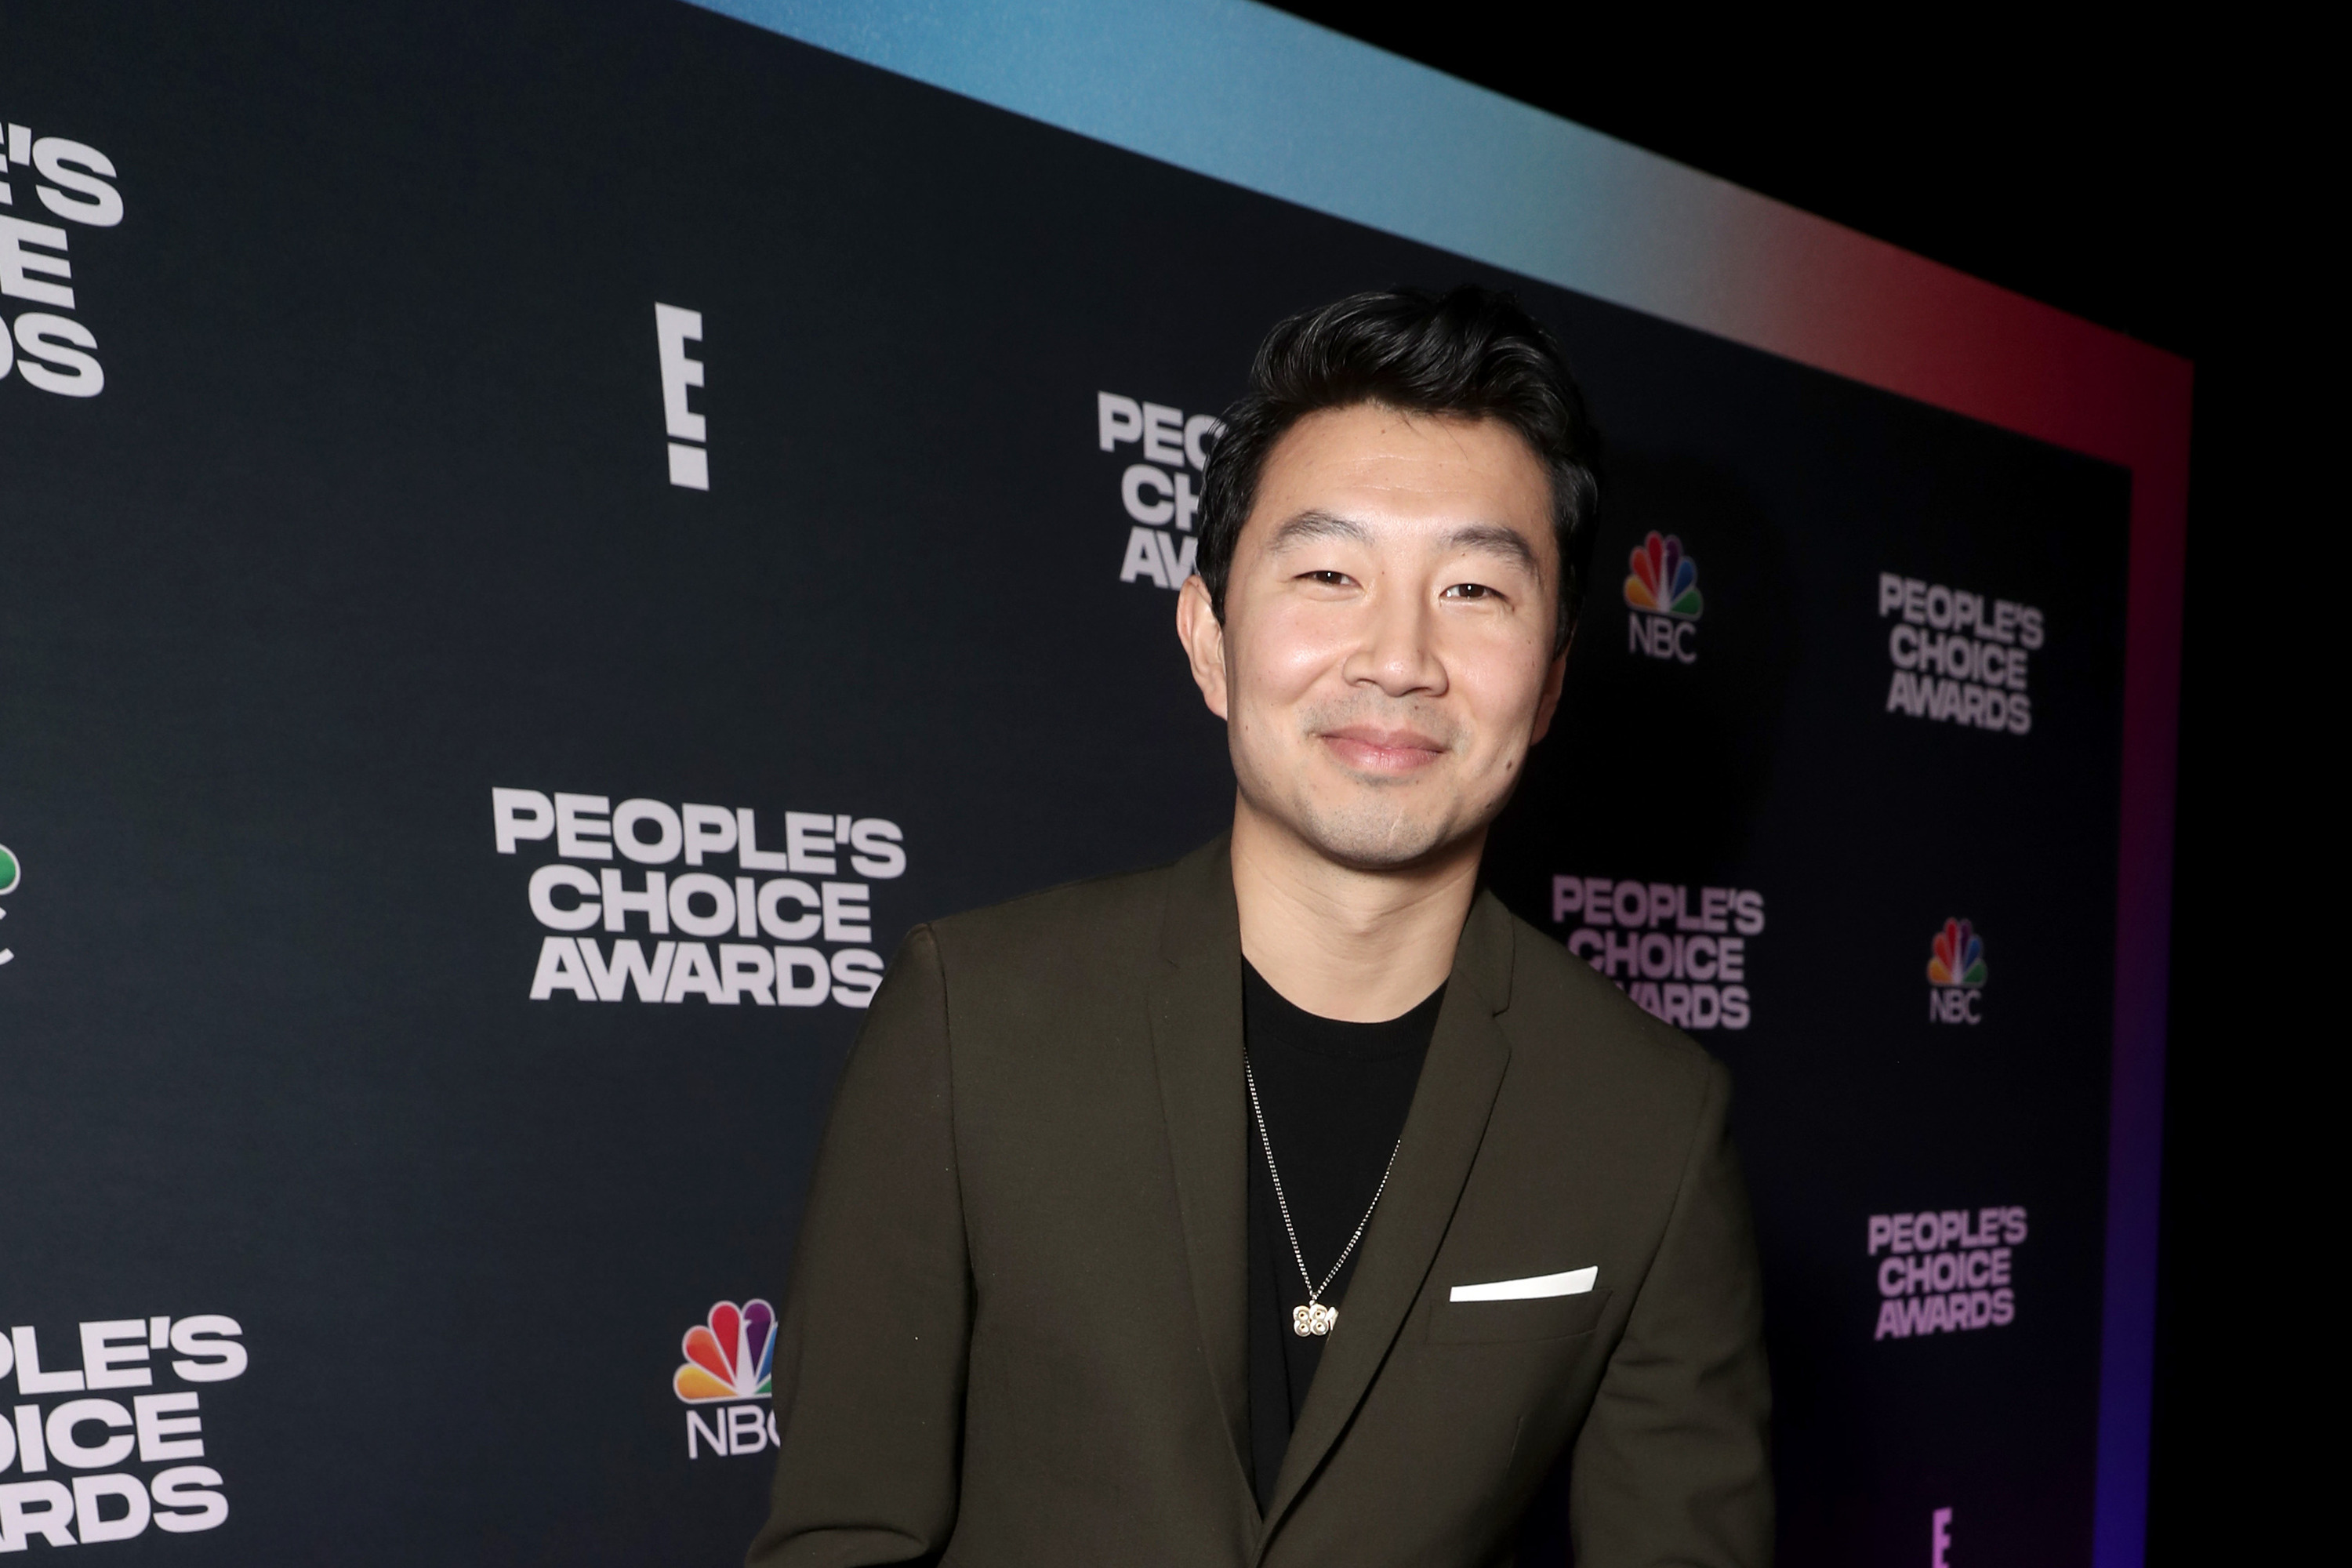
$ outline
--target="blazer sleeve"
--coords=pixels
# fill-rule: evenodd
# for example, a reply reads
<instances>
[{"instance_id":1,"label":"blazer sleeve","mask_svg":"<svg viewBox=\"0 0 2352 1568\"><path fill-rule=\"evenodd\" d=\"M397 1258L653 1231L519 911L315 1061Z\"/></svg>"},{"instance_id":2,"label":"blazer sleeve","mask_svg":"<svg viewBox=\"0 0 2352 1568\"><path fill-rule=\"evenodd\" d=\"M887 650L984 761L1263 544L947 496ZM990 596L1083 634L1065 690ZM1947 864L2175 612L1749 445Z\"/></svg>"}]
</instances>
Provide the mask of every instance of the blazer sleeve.
<instances>
[{"instance_id":1,"label":"blazer sleeve","mask_svg":"<svg viewBox=\"0 0 2352 1568\"><path fill-rule=\"evenodd\" d=\"M1774 1550L1774 1506L1769 1447L1769 1389L1763 1342L1760 1273L1748 1205L1728 1128L1729 1074L1709 1059L1694 1133L1669 1220L1574 1450L1570 1485L1570 1529L1578 1568L1767 1568Z\"/></svg>"},{"instance_id":2,"label":"blazer sleeve","mask_svg":"<svg viewBox=\"0 0 2352 1568\"><path fill-rule=\"evenodd\" d=\"M779 1446L770 1518L748 1555L751 1568L828 1568L936 1561L954 1525L972 1296L955 1154L944 977L933 935L920 927L908 938L874 1000L846 1066L824 1135L778 1332L772 1387Z\"/></svg>"}]
</instances>

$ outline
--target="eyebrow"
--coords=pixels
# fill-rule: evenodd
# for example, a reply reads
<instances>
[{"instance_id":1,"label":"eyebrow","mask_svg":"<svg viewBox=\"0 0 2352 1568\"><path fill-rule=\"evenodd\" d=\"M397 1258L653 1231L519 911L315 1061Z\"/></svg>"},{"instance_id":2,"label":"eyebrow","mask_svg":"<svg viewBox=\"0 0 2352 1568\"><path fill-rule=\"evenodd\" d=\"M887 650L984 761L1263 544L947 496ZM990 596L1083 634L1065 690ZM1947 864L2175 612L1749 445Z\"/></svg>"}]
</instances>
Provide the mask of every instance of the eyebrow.
<instances>
[{"instance_id":1,"label":"eyebrow","mask_svg":"<svg viewBox=\"0 0 2352 1568\"><path fill-rule=\"evenodd\" d=\"M1267 547L1271 552L1281 552L1315 540L1342 539L1367 546L1372 543L1369 531L1360 523L1325 511L1310 510L1290 519L1278 529Z\"/></svg>"},{"instance_id":2,"label":"eyebrow","mask_svg":"<svg viewBox=\"0 0 2352 1568\"><path fill-rule=\"evenodd\" d=\"M1444 552L1466 551L1506 558L1540 577L1541 563L1522 534L1499 523L1467 524L1444 535L1440 543ZM1374 543L1369 530L1355 521L1319 510L1309 510L1288 520L1276 531L1267 549L1280 552L1312 541L1339 539L1369 547Z\"/></svg>"},{"instance_id":3,"label":"eyebrow","mask_svg":"<svg viewBox=\"0 0 2352 1568\"><path fill-rule=\"evenodd\" d=\"M1517 531L1498 524L1474 524L1454 531L1442 541L1445 551L1465 550L1503 558L1523 567L1538 580L1543 576L1541 563L1523 535Z\"/></svg>"}]
</instances>

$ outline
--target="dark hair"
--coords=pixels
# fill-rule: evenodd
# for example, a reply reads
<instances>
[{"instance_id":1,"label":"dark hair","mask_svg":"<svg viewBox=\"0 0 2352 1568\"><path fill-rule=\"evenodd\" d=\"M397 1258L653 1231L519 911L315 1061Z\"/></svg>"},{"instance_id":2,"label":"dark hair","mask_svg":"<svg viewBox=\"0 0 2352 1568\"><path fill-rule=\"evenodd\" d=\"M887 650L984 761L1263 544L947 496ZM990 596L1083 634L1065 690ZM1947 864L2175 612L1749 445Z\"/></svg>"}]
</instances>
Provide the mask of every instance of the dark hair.
<instances>
[{"instance_id":1,"label":"dark hair","mask_svg":"<svg viewBox=\"0 0 2352 1568\"><path fill-rule=\"evenodd\" d=\"M1251 370L1250 391L1228 411L1202 480L1198 568L1221 621L1230 566L1268 454L1298 419L1319 410L1374 403L1411 414L1498 419L1521 436L1549 471L1554 528L1561 570L1555 649L1566 647L1580 605L1598 495L1599 439L1554 338L1507 293L1465 284L1440 297L1412 288L1360 293L1280 321L1260 346Z\"/></svg>"}]
</instances>

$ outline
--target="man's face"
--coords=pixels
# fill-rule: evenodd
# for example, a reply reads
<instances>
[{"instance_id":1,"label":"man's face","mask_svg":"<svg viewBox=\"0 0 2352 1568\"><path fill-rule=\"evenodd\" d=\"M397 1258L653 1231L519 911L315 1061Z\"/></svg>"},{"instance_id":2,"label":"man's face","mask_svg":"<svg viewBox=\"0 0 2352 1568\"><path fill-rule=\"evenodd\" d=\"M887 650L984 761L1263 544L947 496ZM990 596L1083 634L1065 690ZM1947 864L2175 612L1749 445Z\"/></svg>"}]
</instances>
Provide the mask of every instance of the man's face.
<instances>
[{"instance_id":1,"label":"man's face","mask_svg":"<svg viewBox=\"0 0 2352 1568\"><path fill-rule=\"evenodd\" d=\"M1187 584L1179 624L1209 707L1225 721L1243 802L1335 861L1367 870L1409 866L1481 831L1502 808L1558 703L1565 659L1552 651L1559 574L1548 472L1519 435L1496 421L1408 416L1375 404L1311 414L1293 426L1271 452L1231 566L1222 627L1197 577Z\"/></svg>"}]
</instances>

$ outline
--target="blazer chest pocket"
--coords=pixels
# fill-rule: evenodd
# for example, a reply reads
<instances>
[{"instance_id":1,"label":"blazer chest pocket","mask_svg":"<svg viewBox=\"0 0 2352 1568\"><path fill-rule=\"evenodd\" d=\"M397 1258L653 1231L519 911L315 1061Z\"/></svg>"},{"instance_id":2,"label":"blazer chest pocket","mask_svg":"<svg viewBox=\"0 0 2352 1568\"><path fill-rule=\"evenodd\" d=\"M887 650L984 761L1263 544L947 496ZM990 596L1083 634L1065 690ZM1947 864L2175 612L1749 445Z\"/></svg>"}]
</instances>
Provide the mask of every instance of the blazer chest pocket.
<instances>
[{"instance_id":1,"label":"blazer chest pocket","mask_svg":"<svg viewBox=\"0 0 2352 1568\"><path fill-rule=\"evenodd\" d=\"M1580 1293L1542 1299L1486 1301L1438 1300L1432 1316L1428 1338L1433 1343L1479 1343L1528 1342L1573 1337L1591 1332L1600 1321L1612 1293L1608 1289L1595 1289Z\"/></svg>"}]
</instances>

